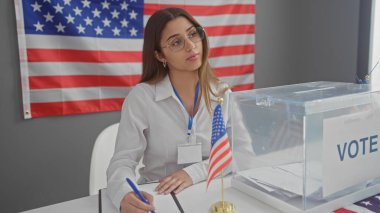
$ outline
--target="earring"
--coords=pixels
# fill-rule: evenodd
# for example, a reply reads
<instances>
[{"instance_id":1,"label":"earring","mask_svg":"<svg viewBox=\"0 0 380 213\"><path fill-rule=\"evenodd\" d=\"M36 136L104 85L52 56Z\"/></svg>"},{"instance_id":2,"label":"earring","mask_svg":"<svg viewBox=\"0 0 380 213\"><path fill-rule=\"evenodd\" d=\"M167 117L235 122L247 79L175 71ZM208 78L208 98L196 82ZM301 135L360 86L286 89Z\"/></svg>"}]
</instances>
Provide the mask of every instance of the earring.
<instances>
[{"instance_id":1,"label":"earring","mask_svg":"<svg viewBox=\"0 0 380 213\"><path fill-rule=\"evenodd\" d=\"M164 59L162 63L164 68L166 69L167 63L168 62Z\"/></svg>"}]
</instances>

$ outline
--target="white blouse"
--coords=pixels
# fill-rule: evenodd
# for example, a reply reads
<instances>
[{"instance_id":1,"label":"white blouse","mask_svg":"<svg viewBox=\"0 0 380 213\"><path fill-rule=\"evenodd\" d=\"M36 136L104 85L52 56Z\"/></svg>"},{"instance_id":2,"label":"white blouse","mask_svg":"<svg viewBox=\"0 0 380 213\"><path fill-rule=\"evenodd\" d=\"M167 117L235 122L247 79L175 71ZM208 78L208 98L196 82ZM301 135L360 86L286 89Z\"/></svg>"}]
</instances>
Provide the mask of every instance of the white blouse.
<instances>
[{"instance_id":1,"label":"white blouse","mask_svg":"<svg viewBox=\"0 0 380 213\"><path fill-rule=\"evenodd\" d=\"M163 80L154 85L143 83L138 84L131 90L123 104L115 151L107 171L107 177L108 181L107 192L112 201L117 208L120 208L120 203L125 194L131 191L126 182L126 177L136 180L135 169L142 157L143 166L139 171L141 177L137 182L141 184L152 181L156 181L178 170L183 169L189 174L194 184L207 179L208 159L211 143L212 115L208 112L205 102L201 99L197 112L193 119L192 134L192 142L202 143L202 156L204 161L198 163L181 165L177 164L177 146L188 142L187 137L187 132L189 115L175 94L168 75ZM224 94L224 101L222 106L225 122L229 129L228 102L228 95L229 91ZM217 98L211 95L212 110L217 106ZM221 84L214 87L213 90L217 88L222 88L225 84Z\"/></svg>"}]
</instances>

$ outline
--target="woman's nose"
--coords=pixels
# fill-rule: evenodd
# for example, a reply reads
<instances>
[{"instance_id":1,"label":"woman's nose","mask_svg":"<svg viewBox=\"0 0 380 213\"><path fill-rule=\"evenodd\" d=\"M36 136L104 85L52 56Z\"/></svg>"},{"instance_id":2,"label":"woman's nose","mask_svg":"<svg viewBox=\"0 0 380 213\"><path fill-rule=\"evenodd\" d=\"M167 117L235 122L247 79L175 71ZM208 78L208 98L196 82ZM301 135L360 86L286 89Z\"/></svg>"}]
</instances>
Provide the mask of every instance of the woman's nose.
<instances>
[{"instance_id":1,"label":"woman's nose","mask_svg":"<svg viewBox=\"0 0 380 213\"><path fill-rule=\"evenodd\" d=\"M185 41L185 48L188 52L189 51L195 48L196 46L196 44L188 38L186 36Z\"/></svg>"}]
</instances>

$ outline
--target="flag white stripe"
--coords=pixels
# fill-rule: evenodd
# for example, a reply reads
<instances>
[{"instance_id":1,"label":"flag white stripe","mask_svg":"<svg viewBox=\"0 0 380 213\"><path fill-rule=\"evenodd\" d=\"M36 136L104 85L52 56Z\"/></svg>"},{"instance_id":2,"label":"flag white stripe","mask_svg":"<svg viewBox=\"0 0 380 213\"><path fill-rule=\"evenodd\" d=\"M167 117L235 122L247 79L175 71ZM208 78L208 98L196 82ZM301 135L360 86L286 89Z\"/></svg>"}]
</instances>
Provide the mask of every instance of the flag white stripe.
<instances>
[{"instance_id":1,"label":"flag white stripe","mask_svg":"<svg viewBox=\"0 0 380 213\"><path fill-rule=\"evenodd\" d=\"M55 76L59 75L63 76L76 75L107 75L111 76L124 75L141 75L142 71L141 63L104 63L100 64L88 63L64 63L64 64L57 62L48 62L44 63L40 62L36 62L32 63L29 63L29 76ZM228 81L234 81L235 76L227 76L222 78L228 79ZM244 65L246 64L235 64L235 66ZM219 68L217 66L212 68ZM235 81L242 80L240 79ZM51 71L54 70L54 72Z\"/></svg>"},{"instance_id":2,"label":"flag white stripe","mask_svg":"<svg viewBox=\"0 0 380 213\"><path fill-rule=\"evenodd\" d=\"M130 39L115 39L87 37L62 36L44 35L35 35L28 34L26 37L26 41L28 44L28 48L36 48L43 49L41 48L56 49L68 49L91 50L111 50L119 51L123 50L134 51L142 51L143 39L137 39L134 40Z\"/></svg>"},{"instance_id":3,"label":"flag white stripe","mask_svg":"<svg viewBox=\"0 0 380 213\"><path fill-rule=\"evenodd\" d=\"M251 25L255 24L255 14L230 14L228 15L220 15L200 16L195 16L195 18L203 27L216 26L240 25Z\"/></svg>"},{"instance_id":4,"label":"flag white stripe","mask_svg":"<svg viewBox=\"0 0 380 213\"><path fill-rule=\"evenodd\" d=\"M256 2L256 0L215 0L209 1L189 0L158 0L160 1L154 0L144 0L144 3L147 4L147 3L152 4L175 4L194 5L207 5L205 6L214 5L233 4L246 4L248 5L257 3Z\"/></svg>"},{"instance_id":5,"label":"flag white stripe","mask_svg":"<svg viewBox=\"0 0 380 213\"><path fill-rule=\"evenodd\" d=\"M194 16L194 17L198 22L201 26L206 27L215 26L219 26L240 25L251 25L255 24L255 14L224 14L222 15L199 16ZM149 19L150 15L145 15L144 18L144 26L146 26L147 22Z\"/></svg>"},{"instance_id":6,"label":"flag white stripe","mask_svg":"<svg viewBox=\"0 0 380 213\"><path fill-rule=\"evenodd\" d=\"M231 46L240 45L244 45L255 44L255 35L253 34L243 34L241 35L236 35L222 36L218 36L208 37L209 39L209 43L211 48L214 47Z\"/></svg>"},{"instance_id":7,"label":"flag white stripe","mask_svg":"<svg viewBox=\"0 0 380 213\"><path fill-rule=\"evenodd\" d=\"M228 83L228 85L233 86L245 84L254 83L254 75L255 74L252 73L248 74L237 76L219 77L221 81Z\"/></svg>"},{"instance_id":8,"label":"flag white stripe","mask_svg":"<svg viewBox=\"0 0 380 213\"><path fill-rule=\"evenodd\" d=\"M80 37L62 36L30 35L26 35L26 39L28 44L28 48L51 49L61 49L64 45L63 49L94 50L121 51L142 51L143 39L137 39L133 41L129 39L98 39L90 37ZM237 35L219 36L209 37L210 46L213 47L230 46L248 44L255 44L255 35L251 34L240 34L242 35Z\"/></svg>"},{"instance_id":9,"label":"flag white stripe","mask_svg":"<svg viewBox=\"0 0 380 213\"><path fill-rule=\"evenodd\" d=\"M30 76L44 76L67 75L111 75L109 76L116 75L138 75L142 73L142 63L80 63L72 63L68 62L63 64L60 62L34 62L29 64L29 72Z\"/></svg>"},{"instance_id":10,"label":"flag white stripe","mask_svg":"<svg viewBox=\"0 0 380 213\"><path fill-rule=\"evenodd\" d=\"M87 100L113 98L125 98L132 87L90 87L88 88L71 88L57 89L35 90L30 90L30 99L32 103L54 102L69 101Z\"/></svg>"},{"instance_id":11,"label":"flag white stripe","mask_svg":"<svg viewBox=\"0 0 380 213\"><path fill-rule=\"evenodd\" d=\"M216 68L217 67L224 67L235 66L246 65L250 65L254 63L255 55L256 54L247 54L243 55L238 55L228 56L214 57L209 59L209 61L212 67Z\"/></svg>"},{"instance_id":12,"label":"flag white stripe","mask_svg":"<svg viewBox=\"0 0 380 213\"><path fill-rule=\"evenodd\" d=\"M66 62L68 63L52 62L34 62L28 64L29 68L29 76L44 76L67 75L130 75L141 74L142 70L142 66L141 63L96 63L98 64L90 63L74 63ZM210 59L210 62L213 68L228 66L236 66L253 64L253 54L248 54L244 55L228 56L215 57ZM216 64L219 66L213 66L217 60L221 62ZM234 76L229 76L228 78L234 78Z\"/></svg>"}]
</instances>

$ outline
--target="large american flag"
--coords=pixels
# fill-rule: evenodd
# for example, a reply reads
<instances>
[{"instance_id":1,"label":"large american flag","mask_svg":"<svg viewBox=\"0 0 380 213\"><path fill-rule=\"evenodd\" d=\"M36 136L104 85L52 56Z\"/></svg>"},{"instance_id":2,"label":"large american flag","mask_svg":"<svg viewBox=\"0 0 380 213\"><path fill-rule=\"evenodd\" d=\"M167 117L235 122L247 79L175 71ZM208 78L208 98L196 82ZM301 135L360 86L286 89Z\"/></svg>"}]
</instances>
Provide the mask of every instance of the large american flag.
<instances>
[{"instance_id":1,"label":"large american flag","mask_svg":"<svg viewBox=\"0 0 380 213\"><path fill-rule=\"evenodd\" d=\"M210 154L209 159L209 165L207 183L207 188L213 178L231 163L232 159L232 152L228 138L225 126L222 112L222 108L219 103L214 110L212 127L211 146Z\"/></svg>"},{"instance_id":2,"label":"large american flag","mask_svg":"<svg viewBox=\"0 0 380 213\"><path fill-rule=\"evenodd\" d=\"M224 81L230 84L234 90L252 89L254 84L255 14L255 0L215 0L209 1L193 0L40 0L15 0L17 25L19 42L24 114L24 118L120 110L123 101L131 88L139 81L141 74L142 48L144 27L148 19L156 10L166 7L182 7L192 14L204 27L209 36L210 44L210 62L218 76Z\"/></svg>"}]
</instances>

